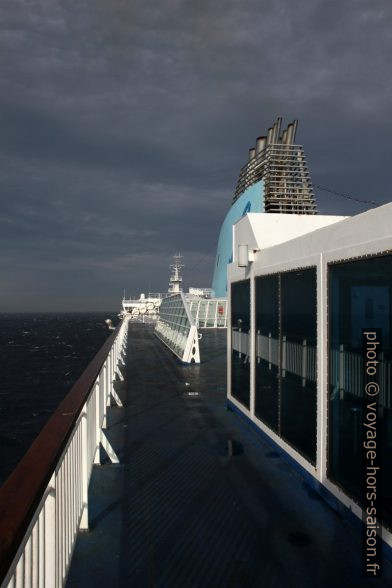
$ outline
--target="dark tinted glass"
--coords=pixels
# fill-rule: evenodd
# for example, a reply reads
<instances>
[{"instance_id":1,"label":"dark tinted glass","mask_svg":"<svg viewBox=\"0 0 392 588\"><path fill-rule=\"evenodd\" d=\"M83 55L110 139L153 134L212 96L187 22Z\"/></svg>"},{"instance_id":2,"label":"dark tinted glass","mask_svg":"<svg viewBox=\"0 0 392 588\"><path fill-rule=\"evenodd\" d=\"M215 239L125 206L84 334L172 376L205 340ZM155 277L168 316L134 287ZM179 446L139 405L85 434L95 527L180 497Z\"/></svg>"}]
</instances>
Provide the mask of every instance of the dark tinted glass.
<instances>
[{"instance_id":1,"label":"dark tinted glass","mask_svg":"<svg viewBox=\"0 0 392 588\"><path fill-rule=\"evenodd\" d=\"M279 338L279 276L275 275L256 277L256 356L255 379L255 415L277 432L278 428L279 416L278 412L279 404L279 365L280 361Z\"/></svg>"},{"instance_id":2,"label":"dark tinted glass","mask_svg":"<svg viewBox=\"0 0 392 588\"><path fill-rule=\"evenodd\" d=\"M256 329L255 414L314 464L316 457L316 396L316 344L317 340L316 283L316 268L311 268L277 275L262 276L256 279Z\"/></svg>"},{"instance_id":3,"label":"dark tinted glass","mask_svg":"<svg viewBox=\"0 0 392 588\"><path fill-rule=\"evenodd\" d=\"M281 425L281 435L293 446L314 464L316 459L316 423L317 419L316 400L317 396L316 383L317 306L316 269L311 268L304 270L285 273L281 275Z\"/></svg>"},{"instance_id":4,"label":"dark tinted glass","mask_svg":"<svg viewBox=\"0 0 392 588\"><path fill-rule=\"evenodd\" d=\"M377 448L381 447L382 465L381 479L383 507L382 517L385 524L392 526L392 408L391 385L392 361L391 326L392 270L392 256L388 255L329 266L329 421L328 475L341 486L352 496L360 501L362 469L361 454L363 379L362 342L362 329L382 328L382 352L378 353L378 372L380 376L380 393L378 397L381 435L378 440Z\"/></svg>"},{"instance_id":5,"label":"dark tinted glass","mask_svg":"<svg viewBox=\"0 0 392 588\"><path fill-rule=\"evenodd\" d=\"M250 404L250 376L249 353L250 329L250 281L248 280L231 284L231 307L232 329L232 357L231 380L231 392L233 396L248 408Z\"/></svg>"}]
</instances>

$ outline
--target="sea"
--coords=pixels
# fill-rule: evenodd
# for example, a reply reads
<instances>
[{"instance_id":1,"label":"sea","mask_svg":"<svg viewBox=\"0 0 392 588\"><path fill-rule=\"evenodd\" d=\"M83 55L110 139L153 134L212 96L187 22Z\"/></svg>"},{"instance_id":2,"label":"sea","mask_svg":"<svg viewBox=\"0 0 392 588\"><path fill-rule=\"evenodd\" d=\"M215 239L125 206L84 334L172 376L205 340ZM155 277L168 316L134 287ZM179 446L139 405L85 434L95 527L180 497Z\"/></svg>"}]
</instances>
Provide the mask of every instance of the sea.
<instances>
[{"instance_id":1,"label":"sea","mask_svg":"<svg viewBox=\"0 0 392 588\"><path fill-rule=\"evenodd\" d=\"M110 318L115 326L119 321L115 312L89 313L18 313L0 314L0 357L1 361L0 380L0 486L13 470L51 415L104 343L111 332L104 321Z\"/></svg>"}]
</instances>

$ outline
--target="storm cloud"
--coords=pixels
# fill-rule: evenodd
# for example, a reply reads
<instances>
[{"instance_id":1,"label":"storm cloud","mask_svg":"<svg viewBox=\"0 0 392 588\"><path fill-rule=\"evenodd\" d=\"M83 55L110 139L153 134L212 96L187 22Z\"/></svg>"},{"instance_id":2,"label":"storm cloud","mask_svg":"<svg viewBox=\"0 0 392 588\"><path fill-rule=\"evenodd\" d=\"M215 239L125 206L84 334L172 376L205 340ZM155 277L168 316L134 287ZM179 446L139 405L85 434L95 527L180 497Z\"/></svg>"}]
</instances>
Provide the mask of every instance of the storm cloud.
<instances>
[{"instance_id":1,"label":"storm cloud","mask_svg":"<svg viewBox=\"0 0 392 588\"><path fill-rule=\"evenodd\" d=\"M143 291L166 290L171 256L178 250L185 256L184 285L210 285L219 227L230 204L238 173L255 141L280 114L286 121L299 118L298 142L304 145L314 185L382 204L390 200L389 186L392 86L390 59L392 52L392 10L390 2L298 0L228 0L189 2L174 0L159 2L132 0L81 0L72 3L58 0L3 0L0 7L0 208L1 270L0 310L109 310L119 308L123 290L135 295ZM316 189L319 213L357 214L370 206Z\"/></svg>"}]
</instances>

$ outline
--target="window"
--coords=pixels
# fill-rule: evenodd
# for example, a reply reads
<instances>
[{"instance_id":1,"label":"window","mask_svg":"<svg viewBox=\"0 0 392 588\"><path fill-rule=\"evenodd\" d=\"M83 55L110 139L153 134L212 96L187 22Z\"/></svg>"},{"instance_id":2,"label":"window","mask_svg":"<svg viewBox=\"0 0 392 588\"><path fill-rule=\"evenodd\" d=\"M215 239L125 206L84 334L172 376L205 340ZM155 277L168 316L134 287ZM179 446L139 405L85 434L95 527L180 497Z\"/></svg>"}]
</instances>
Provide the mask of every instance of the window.
<instances>
[{"instance_id":1,"label":"window","mask_svg":"<svg viewBox=\"0 0 392 588\"><path fill-rule=\"evenodd\" d=\"M231 358L231 392L232 396L241 402L245 407L249 408L250 404L250 378L249 355L250 323L250 280L232 283L231 290L231 317L232 321L231 328L232 353Z\"/></svg>"},{"instance_id":2,"label":"window","mask_svg":"<svg viewBox=\"0 0 392 588\"><path fill-rule=\"evenodd\" d=\"M316 459L316 422L317 418L316 401L317 396L316 385L317 306L316 295L316 268L310 268L256 278L256 327L255 412L258 417L314 464Z\"/></svg>"},{"instance_id":3,"label":"window","mask_svg":"<svg viewBox=\"0 0 392 588\"><path fill-rule=\"evenodd\" d=\"M277 432L279 428L279 402L280 398L279 383L280 350L279 345L279 275L271 275L256 278L256 338L255 401L255 414L271 428Z\"/></svg>"},{"instance_id":4,"label":"window","mask_svg":"<svg viewBox=\"0 0 392 588\"><path fill-rule=\"evenodd\" d=\"M317 419L316 400L317 396L316 383L317 312L316 285L316 268L297 271L281 274L281 426L281 435L313 463L316 461L316 424Z\"/></svg>"},{"instance_id":5,"label":"window","mask_svg":"<svg viewBox=\"0 0 392 588\"><path fill-rule=\"evenodd\" d=\"M362 468L362 402L363 390L362 329L382 328L382 347L377 356L380 390L378 401L379 428L382 432L377 444L381 451L382 474L380 478L382 486L382 518L386 525L392 526L392 408L391 385L392 357L391 330L392 277L392 255L377 257L331 265L329 269L329 432L328 455L328 476L342 487L347 493L360 502L361 498Z\"/></svg>"}]
</instances>

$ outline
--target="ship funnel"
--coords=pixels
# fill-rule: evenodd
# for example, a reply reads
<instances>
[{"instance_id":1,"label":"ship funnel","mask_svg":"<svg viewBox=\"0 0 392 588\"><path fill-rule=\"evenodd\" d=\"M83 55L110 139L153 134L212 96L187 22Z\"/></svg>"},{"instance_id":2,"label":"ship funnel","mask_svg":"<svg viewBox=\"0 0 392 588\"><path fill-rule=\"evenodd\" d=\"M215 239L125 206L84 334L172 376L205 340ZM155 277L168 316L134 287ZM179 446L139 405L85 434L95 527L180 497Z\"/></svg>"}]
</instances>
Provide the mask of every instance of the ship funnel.
<instances>
[{"instance_id":1,"label":"ship funnel","mask_svg":"<svg viewBox=\"0 0 392 588\"><path fill-rule=\"evenodd\" d=\"M293 123L290 123L287 128L287 144L290 145L294 144L295 138L298 122L297 120L294 120Z\"/></svg>"},{"instance_id":2,"label":"ship funnel","mask_svg":"<svg viewBox=\"0 0 392 588\"><path fill-rule=\"evenodd\" d=\"M256 155L263 151L265 148L267 140L267 137L265 136L261 136L256 139Z\"/></svg>"},{"instance_id":3,"label":"ship funnel","mask_svg":"<svg viewBox=\"0 0 392 588\"><path fill-rule=\"evenodd\" d=\"M280 132L281 127L282 119L281 117L278 117L277 120L274 125L273 130L273 134L272 143L276 144L277 143L278 143Z\"/></svg>"},{"instance_id":4,"label":"ship funnel","mask_svg":"<svg viewBox=\"0 0 392 588\"><path fill-rule=\"evenodd\" d=\"M282 118L278 116L273 122L265 136L257 136L255 147L249 150L249 160L241 169L234 195L233 203L238 200L248 187L255 185L260 181L264 181L264 211L268 213L281 214L316 214L316 207L313 189L302 146L296 144L297 119L292 120L287 126L283 126Z\"/></svg>"},{"instance_id":5,"label":"ship funnel","mask_svg":"<svg viewBox=\"0 0 392 588\"><path fill-rule=\"evenodd\" d=\"M299 120L295 119L292 124L293 124L293 135L292 140L294 145L295 144L296 138L296 134L298 125L298 121Z\"/></svg>"}]
</instances>

